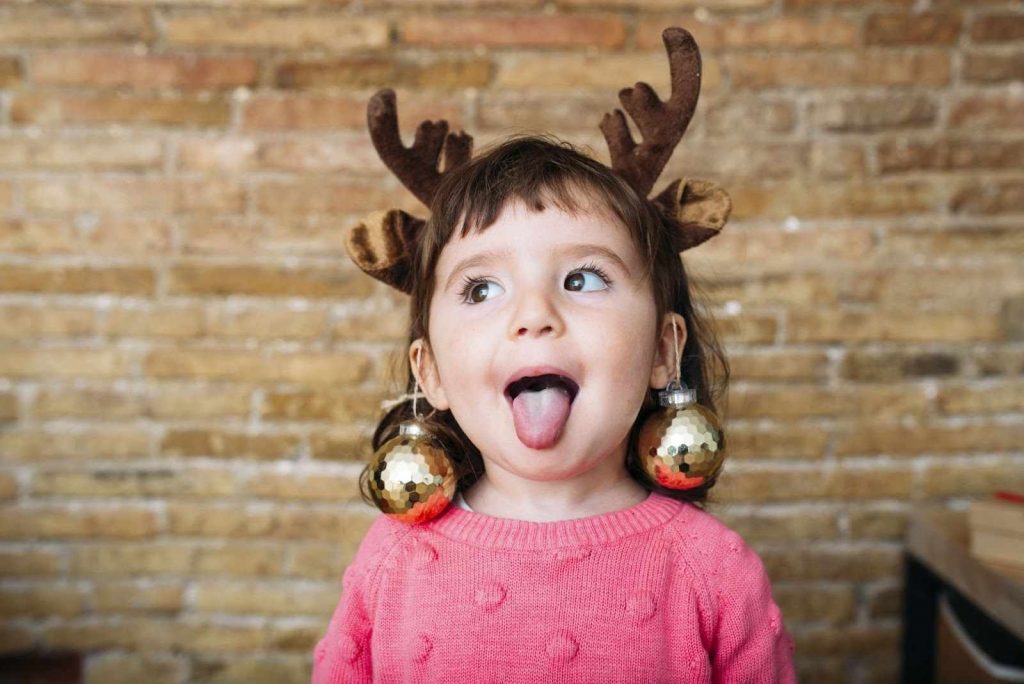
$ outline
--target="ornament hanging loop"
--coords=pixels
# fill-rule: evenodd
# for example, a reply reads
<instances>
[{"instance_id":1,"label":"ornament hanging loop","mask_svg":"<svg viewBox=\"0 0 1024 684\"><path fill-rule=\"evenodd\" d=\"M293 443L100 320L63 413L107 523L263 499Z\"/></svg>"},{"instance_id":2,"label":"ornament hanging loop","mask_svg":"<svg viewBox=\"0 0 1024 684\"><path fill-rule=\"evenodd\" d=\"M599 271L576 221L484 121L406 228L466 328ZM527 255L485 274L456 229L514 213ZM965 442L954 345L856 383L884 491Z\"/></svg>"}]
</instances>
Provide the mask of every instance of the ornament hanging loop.
<instances>
[{"instance_id":1,"label":"ornament hanging loop","mask_svg":"<svg viewBox=\"0 0 1024 684\"><path fill-rule=\"evenodd\" d=\"M696 391L687 387L681 377L681 356L678 341L678 328L674 319L672 323L675 367L675 379L671 380L663 390L659 391L658 396L659 405L665 407L684 408L689 405L696 403Z\"/></svg>"}]
</instances>

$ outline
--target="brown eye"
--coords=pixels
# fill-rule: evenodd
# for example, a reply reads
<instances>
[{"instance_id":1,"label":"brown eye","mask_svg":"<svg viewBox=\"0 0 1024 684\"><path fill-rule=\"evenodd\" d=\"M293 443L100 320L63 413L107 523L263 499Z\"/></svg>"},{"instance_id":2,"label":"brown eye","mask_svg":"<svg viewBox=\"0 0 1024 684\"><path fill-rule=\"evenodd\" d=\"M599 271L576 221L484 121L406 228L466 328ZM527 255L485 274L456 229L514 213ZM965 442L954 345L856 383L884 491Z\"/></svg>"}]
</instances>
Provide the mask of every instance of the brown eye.
<instances>
[{"instance_id":1,"label":"brown eye","mask_svg":"<svg viewBox=\"0 0 1024 684\"><path fill-rule=\"evenodd\" d=\"M608 280L600 273L595 269L588 269L573 272L568 275L565 280L565 288L571 291L586 292L608 289ZM591 279L588 287L587 276Z\"/></svg>"},{"instance_id":2,"label":"brown eye","mask_svg":"<svg viewBox=\"0 0 1024 684\"><path fill-rule=\"evenodd\" d=\"M468 304L478 304L488 300L504 292L503 288L495 282L486 280L473 280L466 283L460 294L463 301Z\"/></svg>"},{"instance_id":3,"label":"brown eye","mask_svg":"<svg viewBox=\"0 0 1024 684\"><path fill-rule=\"evenodd\" d=\"M489 285L488 283L480 283L473 287L470 293L470 300L476 303L482 302L486 300L487 289Z\"/></svg>"}]
</instances>

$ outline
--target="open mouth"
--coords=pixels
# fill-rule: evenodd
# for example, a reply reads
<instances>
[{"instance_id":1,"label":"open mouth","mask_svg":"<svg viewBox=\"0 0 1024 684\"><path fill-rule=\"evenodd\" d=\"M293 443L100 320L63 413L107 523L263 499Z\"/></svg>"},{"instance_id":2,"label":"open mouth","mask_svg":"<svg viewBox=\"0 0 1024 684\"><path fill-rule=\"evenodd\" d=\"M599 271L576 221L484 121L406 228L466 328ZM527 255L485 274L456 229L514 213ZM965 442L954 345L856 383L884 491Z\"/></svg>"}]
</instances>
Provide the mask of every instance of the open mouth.
<instances>
[{"instance_id":1,"label":"open mouth","mask_svg":"<svg viewBox=\"0 0 1024 684\"><path fill-rule=\"evenodd\" d=\"M575 398L579 390L577 383L567 376L555 374L544 374L540 375L524 377L511 383L506 387L505 395L510 403L521 393L525 391L537 391L555 387L564 389L567 393L571 403Z\"/></svg>"}]
</instances>

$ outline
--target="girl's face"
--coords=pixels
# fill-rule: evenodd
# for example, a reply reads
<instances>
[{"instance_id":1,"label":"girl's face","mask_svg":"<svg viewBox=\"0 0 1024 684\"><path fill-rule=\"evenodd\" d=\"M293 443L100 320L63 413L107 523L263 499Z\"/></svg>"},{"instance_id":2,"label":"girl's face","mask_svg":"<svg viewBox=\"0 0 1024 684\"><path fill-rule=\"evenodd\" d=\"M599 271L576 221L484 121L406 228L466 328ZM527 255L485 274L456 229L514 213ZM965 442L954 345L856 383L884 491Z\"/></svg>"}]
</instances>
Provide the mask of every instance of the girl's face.
<instances>
[{"instance_id":1,"label":"girl's face","mask_svg":"<svg viewBox=\"0 0 1024 684\"><path fill-rule=\"evenodd\" d=\"M450 409L465 434L479 448L489 474L495 466L515 477L538 481L565 480L624 466L629 432L649 387L663 388L675 372L672 325L677 324L680 350L686 340L683 318L669 313L659 321L649 279L643 278L641 258L625 228L602 214L582 212L576 216L553 207L536 214L514 200L485 232L454 238L442 249L435 273L435 288L429 311L429 344L417 339L410 348L410 361L429 402L439 410ZM540 448L526 444L517 431L512 402L505 391L511 380L542 366L563 371L578 383L578 391L568 407L568 417L554 442Z\"/></svg>"}]
</instances>

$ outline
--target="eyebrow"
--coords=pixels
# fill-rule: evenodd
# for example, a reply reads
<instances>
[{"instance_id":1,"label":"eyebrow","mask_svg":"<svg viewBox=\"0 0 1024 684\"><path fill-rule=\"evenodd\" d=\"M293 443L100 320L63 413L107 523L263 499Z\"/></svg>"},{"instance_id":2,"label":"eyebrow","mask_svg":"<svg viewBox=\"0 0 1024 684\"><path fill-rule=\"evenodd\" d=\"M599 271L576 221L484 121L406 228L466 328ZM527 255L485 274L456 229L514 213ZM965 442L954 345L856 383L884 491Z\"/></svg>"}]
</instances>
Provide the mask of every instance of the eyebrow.
<instances>
[{"instance_id":1,"label":"eyebrow","mask_svg":"<svg viewBox=\"0 0 1024 684\"><path fill-rule=\"evenodd\" d=\"M612 250L601 245L587 243L573 245L556 251L558 253L573 258L580 258L591 255L598 255L604 257L615 264L628 276L632 276L630 269L622 258ZM448 290L454 283L457 276L464 271L471 268L487 265L504 258L511 256L511 250L485 250L460 261L454 268L446 281L444 290Z\"/></svg>"}]
</instances>

